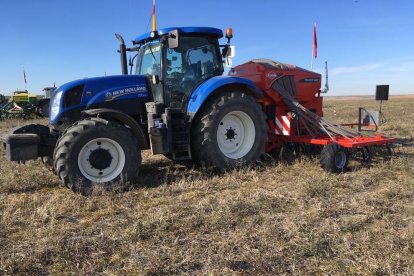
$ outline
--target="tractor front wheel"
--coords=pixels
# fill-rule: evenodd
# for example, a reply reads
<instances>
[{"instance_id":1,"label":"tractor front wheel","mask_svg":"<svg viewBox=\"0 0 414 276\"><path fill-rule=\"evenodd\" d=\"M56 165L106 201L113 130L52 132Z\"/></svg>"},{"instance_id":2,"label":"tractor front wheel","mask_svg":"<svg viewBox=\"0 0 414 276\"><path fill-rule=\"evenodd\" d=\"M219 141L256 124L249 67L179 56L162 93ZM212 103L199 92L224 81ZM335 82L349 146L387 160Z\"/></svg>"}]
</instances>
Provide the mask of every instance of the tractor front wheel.
<instances>
[{"instance_id":1,"label":"tractor front wheel","mask_svg":"<svg viewBox=\"0 0 414 276\"><path fill-rule=\"evenodd\" d=\"M335 143L331 143L326 145L322 150L320 154L320 161L321 167L325 170L329 172L342 172L346 171L348 165L349 159L349 155L348 151L344 148Z\"/></svg>"},{"instance_id":2,"label":"tractor front wheel","mask_svg":"<svg viewBox=\"0 0 414 276\"><path fill-rule=\"evenodd\" d=\"M195 126L192 130L192 153L195 159L205 167L213 167L221 169L231 168L258 160L262 153L264 153L267 136L267 126L264 114L260 106L253 97L245 93L239 92L228 92L214 97L207 101L195 120Z\"/></svg>"},{"instance_id":3,"label":"tractor front wheel","mask_svg":"<svg viewBox=\"0 0 414 276\"><path fill-rule=\"evenodd\" d=\"M88 118L75 124L66 131L59 140L54 154L54 167L58 175L67 187L84 195L90 195L95 187L101 187L106 190L121 189L125 188L129 185L130 181L136 174L141 161L141 155L139 146L137 141L130 131L126 128L118 123L98 118Z\"/></svg>"}]
</instances>

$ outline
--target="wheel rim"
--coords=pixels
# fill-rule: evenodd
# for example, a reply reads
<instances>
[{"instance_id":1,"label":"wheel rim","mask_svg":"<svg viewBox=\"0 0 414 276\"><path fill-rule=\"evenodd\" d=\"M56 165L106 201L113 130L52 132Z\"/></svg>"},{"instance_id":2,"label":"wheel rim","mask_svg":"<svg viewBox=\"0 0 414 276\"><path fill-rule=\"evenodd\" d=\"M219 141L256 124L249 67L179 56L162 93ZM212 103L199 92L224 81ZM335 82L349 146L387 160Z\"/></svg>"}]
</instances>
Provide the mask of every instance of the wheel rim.
<instances>
[{"instance_id":1,"label":"wheel rim","mask_svg":"<svg viewBox=\"0 0 414 276\"><path fill-rule=\"evenodd\" d=\"M217 133L217 140L218 146L222 153L227 157L233 159L238 159L244 157L252 148L254 144L255 140L255 127L253 121L250 116L245 113L241 111L234 111L225 115L220 122L218 126Z\"/></svg>"},{"instance_id":2,"label":"wheel rim","mask_svg":"<svg viewBox=\"0 0 414 276\"><path fill-rule=\"evenodd\" d=\"M83 146L78 155L78 165L81 172L84 177L93 182L101 183L111 181L117 177L123 170L125 163L125 154L119 143L111 139L105 138L98 138L90 141Z\"/></svg>"},{"instance_id":3,"label":"wheel rim","mask_svg":"<svg viewBox=\"0 0 414 276\"><path fill-rule=\"evenodd\" d=\"M336 168L340 169L344 168L347 161L347 156L345 152L340 151L338 152L337 152L334 158L334 161Z\"/></svg>"}]
</instances>

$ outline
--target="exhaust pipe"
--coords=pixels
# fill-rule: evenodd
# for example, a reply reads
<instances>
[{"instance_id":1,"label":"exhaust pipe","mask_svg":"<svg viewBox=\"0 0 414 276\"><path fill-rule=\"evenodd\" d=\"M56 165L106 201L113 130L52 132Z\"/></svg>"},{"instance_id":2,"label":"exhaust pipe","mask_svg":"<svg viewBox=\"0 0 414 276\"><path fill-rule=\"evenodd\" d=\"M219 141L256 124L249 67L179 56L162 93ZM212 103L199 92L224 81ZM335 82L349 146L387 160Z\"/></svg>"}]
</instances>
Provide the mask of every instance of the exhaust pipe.
<instances>
[{"instance_id":1,"label":"exhaust pipe","mask_svg":"<svg viewBox=\"0 0 414 276\"><path fill-rule=\"evenodd\" d=\"M124 40L121 35L120 35L116 33L115 35L117 39L119 42L120 46L120 50L118 51L120 54L121 64L122 74L126 75L128 74L127 61L126 52L126 48Z\"/></svg>"}]
</instances>

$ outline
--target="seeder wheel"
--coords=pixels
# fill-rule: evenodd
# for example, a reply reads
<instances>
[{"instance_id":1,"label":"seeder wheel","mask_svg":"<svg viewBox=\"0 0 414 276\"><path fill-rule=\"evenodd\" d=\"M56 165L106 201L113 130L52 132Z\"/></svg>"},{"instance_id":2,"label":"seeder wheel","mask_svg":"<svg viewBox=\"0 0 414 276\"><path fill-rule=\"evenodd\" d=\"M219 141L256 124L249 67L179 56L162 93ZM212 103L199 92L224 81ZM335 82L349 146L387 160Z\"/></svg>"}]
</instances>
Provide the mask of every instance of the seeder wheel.
<instances>
[{"instance_id":1,"label":"seeder wheel","mask_svg":"<svg viewBox=\"0 0 414 276\"><path fill-rule=\"evenodd\" d=\"M321 167L325 170L329 172L341 172L345 171L348 165L349 159L349 155L348 151L344 148L334 143L330 143L332 144L327 144L323 149L320 155L320 161Z\"/></svg>"}]
</instances>

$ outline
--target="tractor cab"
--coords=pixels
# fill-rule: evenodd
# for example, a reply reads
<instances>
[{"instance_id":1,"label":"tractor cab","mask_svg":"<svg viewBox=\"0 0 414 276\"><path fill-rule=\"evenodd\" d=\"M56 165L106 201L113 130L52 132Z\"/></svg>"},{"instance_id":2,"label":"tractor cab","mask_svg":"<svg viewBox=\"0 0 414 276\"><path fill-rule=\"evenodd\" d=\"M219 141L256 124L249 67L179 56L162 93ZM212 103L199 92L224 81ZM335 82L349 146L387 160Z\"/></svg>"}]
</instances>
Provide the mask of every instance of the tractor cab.
<instances>
[{"instance_id":1,"label":"tractor cab","mask_svg":"<svg viewBox=\"0 0 414 276\"><path fill-rule=\"evenodd\" d=\"M135 66L135 75L142 75L147 77L154 102L161 103L172 110L185 112L189 98L196 87L207 80L213 77L222 75L224 71L222 57L226 57L229 48L228 44L221 46L218 40L223 36L223 32L219 29L204 27L184 27L180 28L169 28L145 34L138 37L133 42L137 47L128 49L128 50L137 52L133 59L130 59L130 73ZM221 53L220 47L224 47ZM138 60L134 63L135 58Z\"/></svg>"}]
</instances>

